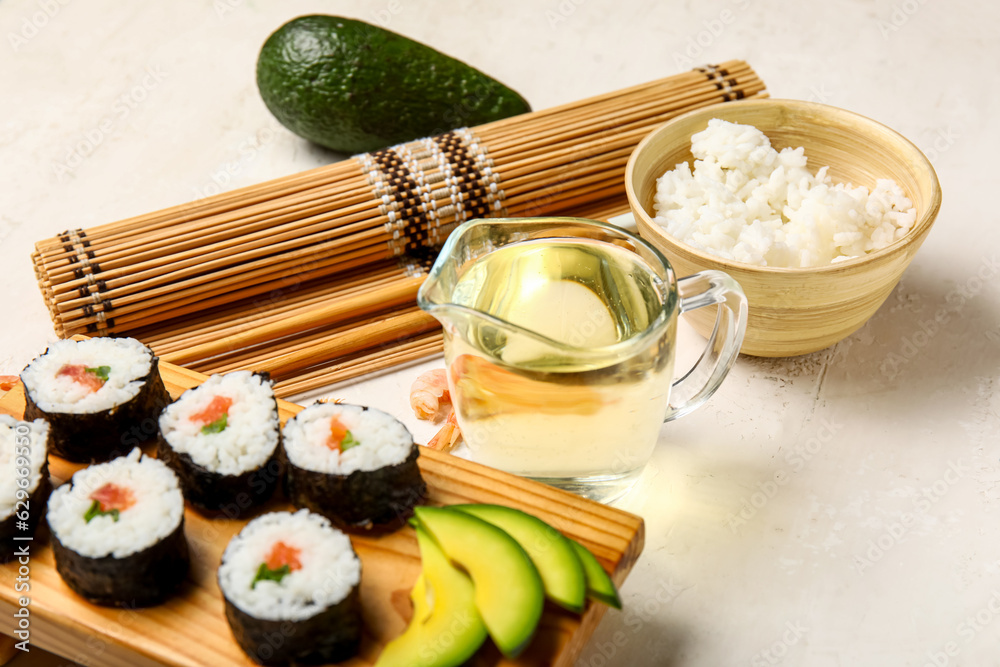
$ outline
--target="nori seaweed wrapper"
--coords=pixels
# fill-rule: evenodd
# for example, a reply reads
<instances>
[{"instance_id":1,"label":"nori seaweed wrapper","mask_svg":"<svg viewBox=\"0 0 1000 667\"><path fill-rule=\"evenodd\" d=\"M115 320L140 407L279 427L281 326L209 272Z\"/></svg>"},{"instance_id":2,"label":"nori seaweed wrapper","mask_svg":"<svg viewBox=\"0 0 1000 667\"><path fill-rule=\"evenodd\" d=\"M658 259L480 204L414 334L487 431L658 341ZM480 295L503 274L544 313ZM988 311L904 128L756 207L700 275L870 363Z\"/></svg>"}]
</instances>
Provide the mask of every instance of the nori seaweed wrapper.
<instances>
[{"instance_id":1,"label":"nori seaweed wrapper","mask_svg":"<svg viewBox=\"0 0 1000 667\"><path fill-rule=\"evenodd\" d=\"M116 558L112 555L96 558L86 557L63 545L53 530L51 541L58 573L69 587L86 600L97 605L131 608L153 606L164 601L179 587L186 577L189 569L189 550L184 534L184 521L183 516L176 529L168 536L143 550L122 558Z\"/></svg>"},{"instance_id":2,"label":"nori seaweed wrapper","mask_svg":"<svg viewBox=\"0 0 1000 667\"><path fill-rule=\"evenodd\" d=\"M186 453L176 451L158 429L157 457L169 466L178 476L185 499L204 513L220 512L231 519L241 518L244 513L258 507L270 499L283 476L280 454L281 448L281 430L278 426L278 441L270 457L260 467L235 475L227 475L211 471L199 465ZM268 372L253 372L266 384L273 384ZM277 397L273 397L273 413L278 414Z\"/></svg>"},{"instance_id":3,"label":"nori seaweed wrapper","mask_svg":"<svg viewBox=\"0 0 1000 667\"><path fill-rule=\"evenodd\" d=\"M231 519L240 518L244 512L260 506L271 498L282 476L280 460L278 456L280 441L267 461L258 468L236 475L225 475L211 471L195 463L188 454L174 450L161 434L158 441L157 458L166 463L177 476L185 499L199 510L210 513L221 512Z\"/></svg>"},{"instance_id":4,"label":"nori seaweed wrapper","mask_svg":"<svg viewBox=\"0 0 1000 667\"><path fill-rule=\"evenodd\" d=\"M355 585L344 600L302 621L276 620L259 619L242 611L224 596L226 617L237 643L250 658L259 664L269 666L296 664L325 664L343 661L355 655L360 644L362 627L360 611L359 587Z\"/></svg>"},{"instance_id":5,"label":"nori seaweed wrapper","mask_svg":"<svg viewBox=\"0 0 1000 667\"><path fill-rule=\"evenodd\" d=\"M144 383L137 395L125 402L103 411L81 414L56 412L48 413L39 408L25 384L24 421L30 421L36 418L42 418L50 422L49 447L51 452L72 462L85 463L103 462L126 454L140 443L139 438L145 439L158 431L158 417L161 410L171 401L158 370L158 357L152 356L149 374L139 379Z\"/></svg>"},{"instance_id":6,"label":"nori seaweed wrapper","mask_svg":"<svg viewBox=\"0 0 1000 667\"><path fill-rule=\"evenodd\" d=\"M344 531L358 533L385 533L399 528L413 515L413 507L426 499L427 489L417 463L419 448L414 444L408 457L401 463L371 471L357 471L344 475L306 470L286 461L285 491L289 499L296 507L305 508L323 515Z\"/></svg>"},{"instance_id":7,"label":"nori seaweed wrapper","mask_svg":"<svg viewBox=\"0 0 1000 667\"><path fill-rule=\"evenodd\" d=\"M39 483L29 495L27 508L28 514L26 530L20 530L16 527L18 522L17 513L25 511L16 505L11 514L0 521L0 563L7 563L11 561L20 547L24 545L33 545L32 541L14 540L14 537L26 537L33 536L46 510L47 502L52 490L48 469L48 461L41 466Z\"/></svg>"}]
</instances>

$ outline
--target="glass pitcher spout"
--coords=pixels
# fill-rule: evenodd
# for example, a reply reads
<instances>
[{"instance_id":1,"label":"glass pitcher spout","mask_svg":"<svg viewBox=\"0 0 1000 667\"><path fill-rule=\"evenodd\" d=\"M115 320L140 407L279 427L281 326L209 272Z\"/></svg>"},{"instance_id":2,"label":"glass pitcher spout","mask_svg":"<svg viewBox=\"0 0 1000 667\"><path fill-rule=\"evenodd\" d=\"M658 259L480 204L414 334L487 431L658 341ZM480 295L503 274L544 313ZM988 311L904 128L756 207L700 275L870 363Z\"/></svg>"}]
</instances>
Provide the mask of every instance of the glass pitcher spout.
<instances>
[{"instance_id":1,"label":"glass pitcher spout","mask_svg":"<svg viewBox=\"0 0 1000 667\"><path fill-rule=\"evenodd\" d=\"M676 305L675 281L669 263L655 251L631 242L632 236L607 224L572 218L549 219L477 220L465 223L452 233L418 295L418 305L442 322L447 338L464 343L480 354L510 366L567 371L610 363L633 354L635 349L656 340L672 322Z\"/></svg>"}]
</instances>

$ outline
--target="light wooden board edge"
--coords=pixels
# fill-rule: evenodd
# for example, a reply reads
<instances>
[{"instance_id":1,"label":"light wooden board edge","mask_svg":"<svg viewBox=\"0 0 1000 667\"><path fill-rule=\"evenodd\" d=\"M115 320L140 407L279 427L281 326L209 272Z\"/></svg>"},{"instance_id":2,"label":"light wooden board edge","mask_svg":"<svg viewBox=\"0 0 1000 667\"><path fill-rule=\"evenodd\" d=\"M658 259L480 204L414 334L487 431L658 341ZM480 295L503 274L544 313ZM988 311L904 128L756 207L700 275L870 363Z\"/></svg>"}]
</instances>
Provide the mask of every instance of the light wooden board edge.
<instances>
[{"instance_id":1,"label":"light wooden board edge","mask_svg":"<svg viewBox=\"0 0 1000 667\"><path fill-rule=\"evenodd\" d=\"M640 517L581 498L575 495L437 451L421 447L420 466L436 504L462 502L496 502L531 511L591 549L617 584L621 585L640 554L644 543L644 524ZM126 626L113 620L113 615L133 613L92 607L65 589L62 595L69 596L68 605L89 616L89 620L67 617L61 605L32 606L32 645L88 665L173 665L179 667L196 667L204 663L178 653L165 655L155 638L138 636ZM532 659L531 650L516 661L504 661L494 649L473 664L503 666L547 664L571 667L606 610L602 604L591 604L581 617L548 607L538 634L556 652L543 662ZM14 592L11 566L0 567L0 633L12 633L13 612L19 595ZM200 384L205 378L203 374L162 362L161 373L169 391L176 397L185 389ZM20 386L0 398L0 410L21 417L24 401ZM239 529L243 521L213 523L187 508L186 519L190 536L192 523L232 524L217 532L216 538ZM55 479L67 479L79 466L51 457L52 474ZM366 631L365 655L344 665L367 665L379 654ZM398 537L392 551L400 552L399 539L408 541L406 556L413 560L412 569L420 565L413 535ZM279 412L283 421L301 410L302 406L279 400ZM44 549L50 576L58 579L51 562L51 550ZM370 537L355 540L360 555L370 541ZM232 647L245 662L229 662L235 665L252 665L232 642ZM192 543L193 563L199 547ZM212 577L209 587L219 597ZM94 652L100 656L95 662L89 659ZM59 579L52 586L65 587ZM80 652L83 646L89 647L88 653ZM184 595L202 593L196 589Z\"/></svg>"}]
</instances>

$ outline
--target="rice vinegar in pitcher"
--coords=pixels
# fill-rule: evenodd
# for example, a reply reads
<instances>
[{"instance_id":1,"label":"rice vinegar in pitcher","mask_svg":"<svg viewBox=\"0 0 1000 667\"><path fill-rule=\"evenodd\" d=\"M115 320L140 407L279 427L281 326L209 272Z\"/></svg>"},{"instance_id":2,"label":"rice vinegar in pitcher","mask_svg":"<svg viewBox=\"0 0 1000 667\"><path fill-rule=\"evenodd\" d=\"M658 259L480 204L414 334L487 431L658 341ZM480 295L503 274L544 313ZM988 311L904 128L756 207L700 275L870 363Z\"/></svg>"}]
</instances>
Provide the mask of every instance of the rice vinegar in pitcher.
<instances>
[{"instance_id":1,"label":"rice vinegar in pitcher","mask_svg":"<svg viewBox=\"0 0 1000 667\"><path fill-rule=\"evenodd\" d=\"M456 279L450 303L477 311L484 316L468 319L461 335L446 336L449 382L462 433L476 461L590 496L603 484L629 488L643 468L656 442L668 402L671 383L676 314L673 309L664 329L637 348L635 344L663 316L670 289L638 255L613 243L587 238L523 240L502 246L470 262Z\"/></svg>"}]
</instances>

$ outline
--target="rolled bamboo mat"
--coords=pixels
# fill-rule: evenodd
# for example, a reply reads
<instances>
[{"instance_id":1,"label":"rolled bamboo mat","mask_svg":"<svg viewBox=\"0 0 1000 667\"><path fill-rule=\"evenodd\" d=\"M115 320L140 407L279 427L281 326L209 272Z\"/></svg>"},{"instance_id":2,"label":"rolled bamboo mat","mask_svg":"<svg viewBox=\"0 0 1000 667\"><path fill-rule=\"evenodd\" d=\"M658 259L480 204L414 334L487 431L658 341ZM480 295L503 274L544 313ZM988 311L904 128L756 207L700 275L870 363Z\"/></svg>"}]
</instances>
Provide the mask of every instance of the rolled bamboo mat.
<instances>
[{"instance_id":1,"label":"rolled bamboo mat","mask_svg":"<svg viewBox=\"0 0 1000 667\"><path fill-rule=\"evenodd\" d=\"M387 287L384 292L413 289L412 278L391 278L400 272L392 262L389 266L360 273L357 280L346 279L331 285L327 279L305 286L279 303L269 304L266 311L252 300L242 301L190 319L177 321L173 327L153 327L130 332L154 348L163 359L209 374L244 368L259 370L272 358L313 344L320 332L300 324L318 310L350 307L356 296L382 292L362 290L361 282ZM365 374L386 370L442 352L442 337L439 331L433 331L375 346L362 342L360 349L336 358L333 364L321 362L314 367L286 374L277 369L275 391L281 398L312 391ZM574 210L565 211L566 215L603 220L628 211L628 204L624 194ZM321 333L332 336L351 328L378 321L378 317L362 317L326 329ZM423 281L418 275L416 285Z\"/></svg>"},{"instance_id":2,"label":"rolled bamboo mat","mask_svg":"<svg viewBox=\"0 0 1000 667\"><path fill-rule=\"evenodd\" d=\"M186 319L179 319L170 326L154 326L129 332L154 348L163 359L209 374L242 368L259 370L270 358L312 344L319 332L301 324L316 311L351 308L358 296L411 290L423 277L407 278L393 261L345 275L336 280L324 279L299 287L274 304L269 300L247 299ZM275 391L279 396L286 397L312 391L365 374L386 370L440 353L443 347L440 331L429 332L381 345L363 345L360 349L337 358L333 364L321 362L314 367L284 375L277 369ZM576 217L604 220L628 211L627 197L623 194L563 213ZM323 330L323 334L334 335L349 328L377 321L377 316L357 318ZM370 291L364 287L379 287Z\"/></svg>"},{"instance_id":3,"label":"rolled bamboo mat","mask_svg":"<svg viewBox=\"0 0 1000 667\"><path fill-rule=\"evenodd\" d=\"M763 83L746 62L729 61L596 97L388 148L294 175L141 216L83 230L78 228L37 243L32 257L38 281L58 335L132 335L147 343L165 359L210 373L244 366L269 370L289 392L332 378L342 379L408 361L437 344L434 321L413 308L415 292L437 248L457 225L471 218L558 215L600 216L624 210L624 166L633 148L652 128L685 111L715 103L766 95Z\"/></svg>"}]
</instances>

